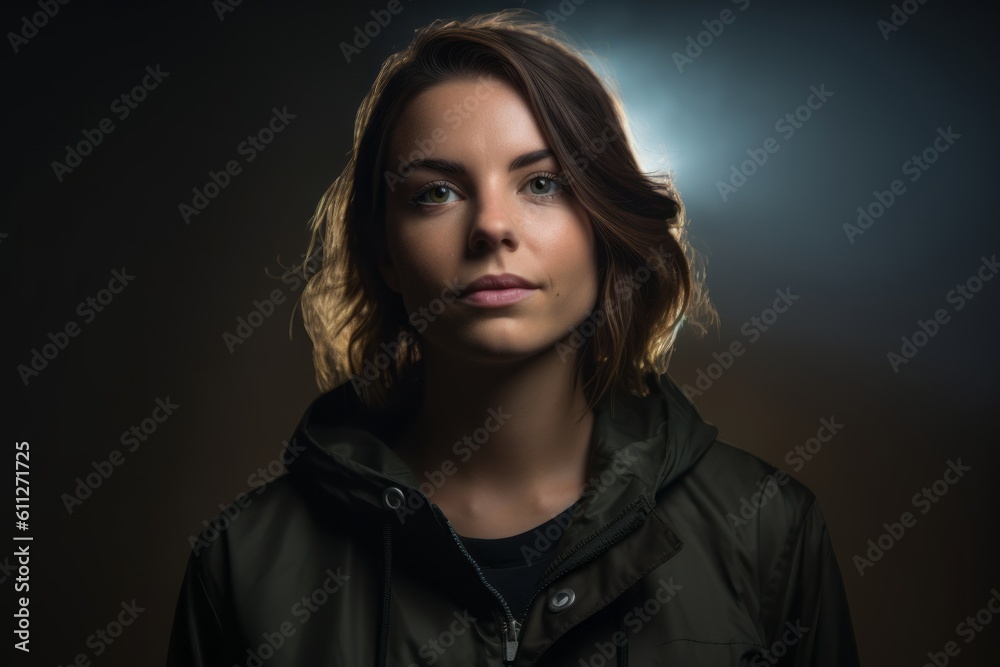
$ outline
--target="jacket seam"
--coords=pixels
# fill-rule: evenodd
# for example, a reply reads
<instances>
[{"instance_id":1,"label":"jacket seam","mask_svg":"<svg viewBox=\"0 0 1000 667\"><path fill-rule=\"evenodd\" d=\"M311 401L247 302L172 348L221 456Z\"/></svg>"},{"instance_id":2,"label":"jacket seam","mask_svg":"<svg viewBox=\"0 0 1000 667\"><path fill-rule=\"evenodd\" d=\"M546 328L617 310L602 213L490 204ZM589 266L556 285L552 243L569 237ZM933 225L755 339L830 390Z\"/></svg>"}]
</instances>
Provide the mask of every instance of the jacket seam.
<instances>
[{"instance_id":1,"label":"jacket seam","mask_svg":"<svg viewBox=\"0 0 1000 667\"><path fill-rule=\"evenodd\" d=\"M748 641L740 640L718 641L712 641L687 638L675 638L657 644L657 646L663 646L670 643L681 641L709 645L746 645L761 648L764 646L763 645Z\"/></svg>"},{"instance_id":2,"label":"jacket seam","mask_svg":"<svg viewBox=\"0 0 1000 667\"><path fill-rule=\"evenodd\" d=\"M778 564L784 566L775 569L770 577L762 597L761 614L762 620L766 619L764 645L770 645L774 608L778 593L777 587L781 581L787 579L786 575L791 572L791 560L789 555L799 541L807 519L817 501L816 495L812 495L810 501L803 511L800 519L787 536L783 547L778 557Z\"/></svg>"}]
</instances>

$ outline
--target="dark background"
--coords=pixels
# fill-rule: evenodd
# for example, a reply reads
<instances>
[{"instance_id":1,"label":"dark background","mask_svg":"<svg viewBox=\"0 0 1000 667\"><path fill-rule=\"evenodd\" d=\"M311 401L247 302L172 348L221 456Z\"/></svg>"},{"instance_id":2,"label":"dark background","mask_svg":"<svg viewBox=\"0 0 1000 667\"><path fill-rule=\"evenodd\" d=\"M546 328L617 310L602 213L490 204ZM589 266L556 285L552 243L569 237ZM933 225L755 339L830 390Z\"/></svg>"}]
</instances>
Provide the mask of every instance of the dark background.
<instances>
[{"instance_id":1,"label":"dark background","mask_svg":"<svg viewBox=\"0 0 1000 667\"><path fill-rule=\"evenodd\" d=\"M307 249L307 222L320 196L345 165L356 109L384 58L430 20L504 8L501 3L409 3L349 64L339 47L388 3L243 2L221 16L211 2L175 6L67 4L16 52L5 38L5 161L8 167L0 223L6 379L4 407L5 469L13 470L13 441L30 441L31 521L31 658L17 652L16 664L64 665L83 652L97 665L162 664L190 536L253 483L251 475L275 460L305 407L315 395L309 340L292 305L300 292L272 277ZM961 649L950 665L994 665L1000 655L1000 618L966 644L955 626L984 607L1000 578L997 566L997 318L1000 280L992 280L958 311L946 296L997 252L996 37L984 9L931 0L884 40L876 21L890 19L892 4L764 2L653 3L549 0L522 5L554 18L617 76L647 166L672 169L689 214L694 245L707 257L708 280L722 323L704 338L683 335L670 368L678 382L692 384L734 340L746 350L694 401L725 439L781 466L818 493L848 590L863 661L870 665L920 665L951 640ZM221 337L276 288L286 300L232 354ZM243 170L187 225L177 208L234 158ZM724 202L716 184L771 136L781 148ZM842 227L899 178L907 190L852 244ZM908 510L917 521L862 577L852 561ZM941 307L951 317L897 373L886 358ZM107 116L116 128L60 182L51 167ZM728 7L737 18L680 72L672 55ZM71 320L81 329L43 370L23 383L17 369ZM949 125L961 137L914 183L901 167ZM145 610L100 657L86 641L133 599ZM117 448L125 461L69 514L62 498ZM238 153L238 146L283 107L296 116L251 163ZM773 126L823 83L834 94L787 140ZM910 501L957 460L972 468L924 515ZM844 428L798 471L784 458L831 417ZM740 329L787 288L800 298L753 343ZM136 278L88 324L76 305L100 292L122 266ZM170 74L123 120L110 107L156 65ZM119 438L168 398L180 407L131 453ZM0 549L0 580L11 627L16 573L12 526ZM22 18L41 11L35 2L5 3L0 21L4 33L23 31Z\"/></svg>"}]
</instances>

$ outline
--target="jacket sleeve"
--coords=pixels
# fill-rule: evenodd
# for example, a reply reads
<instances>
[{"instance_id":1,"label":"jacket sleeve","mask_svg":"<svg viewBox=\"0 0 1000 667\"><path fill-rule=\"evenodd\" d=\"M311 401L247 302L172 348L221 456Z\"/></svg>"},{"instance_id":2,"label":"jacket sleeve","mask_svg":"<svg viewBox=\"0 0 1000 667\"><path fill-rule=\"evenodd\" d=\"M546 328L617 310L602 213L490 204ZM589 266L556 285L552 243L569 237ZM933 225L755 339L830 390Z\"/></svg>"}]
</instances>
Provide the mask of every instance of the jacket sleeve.
<instances>
[{"instance_id":1,"label":"jacket sleeve","mask_svg":"<svg viewBox=\"0 0 1000 667\"><path fill-rule=\"evenodd\" d=\"M247 650L238 627L228 596L221 594L213 579L203 570L209 555L192 553L188 561L174 615L168 650L167 667L227 667L244 664L247 658Z\"/></svg>"},{"instance_id":2,"label":"jacket sleeve","mask_svg":"<svg viewBox=\"0 0 1000 667\"><path fill-rule=\"evenodd\" d=\"M852 667L861 665L843 580L823 515L813 495L798 527L790 532L769 582L765 603L769 611L765 620L768 633L764 664L786 667Z\"/></svg>"}]
</instances>

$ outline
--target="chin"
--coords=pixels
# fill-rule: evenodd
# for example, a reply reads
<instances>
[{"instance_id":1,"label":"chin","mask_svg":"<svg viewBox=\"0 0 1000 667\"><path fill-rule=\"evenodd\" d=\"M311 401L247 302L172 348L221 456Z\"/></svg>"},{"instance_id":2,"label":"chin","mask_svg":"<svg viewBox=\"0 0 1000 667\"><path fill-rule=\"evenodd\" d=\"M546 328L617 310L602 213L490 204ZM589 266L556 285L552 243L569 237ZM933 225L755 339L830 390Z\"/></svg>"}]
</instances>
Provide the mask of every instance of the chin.
<instances>
[{"instance_id":1,"label":"chin","mask_svg":"<svg viewBox=\"0 0 1000 667\"><path fill-rule=\"evenodd\" d=\"M492 343L480 341L476 343L463 346L455 346L448 351L451 356L479 364L488 365L492 364L505 365L529 360L545 352L547 348L539 348L535 346L523 345L516 345L498 342Z\"/></svg>"},{"instance_id":2,"label":"chin","mask_svg":"<svg viewBox=\"0 0 1000 667\"><path fill-rule=\"evenodd\" d=\"M443 355L462 361L483 365L505 365L528 361L546 353L551 353L559 339L555 338L498 336L472 336L442 342L437 346Z\"/></svg>"}]
</instances>

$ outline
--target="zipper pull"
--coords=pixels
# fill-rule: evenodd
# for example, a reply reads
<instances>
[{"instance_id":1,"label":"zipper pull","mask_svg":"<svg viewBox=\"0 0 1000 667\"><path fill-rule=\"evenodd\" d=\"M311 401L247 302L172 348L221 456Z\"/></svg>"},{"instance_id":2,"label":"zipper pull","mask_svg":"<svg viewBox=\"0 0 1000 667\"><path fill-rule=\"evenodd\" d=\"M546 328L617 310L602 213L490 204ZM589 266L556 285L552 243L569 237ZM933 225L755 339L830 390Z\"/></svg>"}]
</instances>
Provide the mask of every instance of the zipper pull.
<instances>
[{"instance_id":1,"label":"zipper pull","mask_svg":"<svg viewBox=\"0 0 1000 667\"><path fill-rule=\"evenodd\" d=\"M510 623L501 619L501 626L503 635L504 653L504 660L505 664L513 664L518 646L518 637L521 624L516 619L511 619Z\"/></svg>"}]
</instances>

